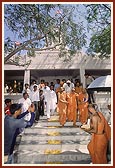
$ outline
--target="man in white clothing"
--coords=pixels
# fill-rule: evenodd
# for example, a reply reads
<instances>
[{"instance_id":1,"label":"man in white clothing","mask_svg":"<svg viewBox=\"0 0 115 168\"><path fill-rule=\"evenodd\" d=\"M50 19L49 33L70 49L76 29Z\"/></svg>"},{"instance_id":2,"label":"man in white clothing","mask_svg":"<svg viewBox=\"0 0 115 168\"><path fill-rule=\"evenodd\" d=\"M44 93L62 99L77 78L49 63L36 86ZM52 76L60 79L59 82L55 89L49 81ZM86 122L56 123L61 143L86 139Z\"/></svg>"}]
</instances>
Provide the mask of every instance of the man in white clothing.
<instances>
[{"instance_id":1,"label":"man in white clothing","mask_svg":"<svg viewBox=\"0 0 115 168\"><path fill-rule=\"evenodd\" d=\"M33 79L32 82L30 86L30 90L33 91L33 88L36 83L35 79L34 81Z\"/></svg>"},{"instance_id":2,"label":"man in white clothing","mask_svg":"<svg viewBox=\"0 0 115 168\"><path fill-rule=\"evenodd\" d=\"M33 91L31 91L30 96L30 98L35 107L35 122L38 122L40 114L39 113L40 103L40 99L38 86L39 85L35 84L33 86Z\"/></svg>"},{"instance_id":3,"label":"man in white clothing","mask_svg":"<svg viewBox=\"0 0 115 168\"><path fill-rule=\"evenodd\" d=\"M49 99L50 109L51 115L55 115L54 114L56 108L57 100L57 96L54 90L54 87L52 86L50 86L50 94Z\"/></svg>"},{"instance_id":4,"label":"man in white clothing","mask_svg":"<svg viewBox=\"0 0 115 168\"><path fill-rule=\"evenodd\" d=\"M23 98L19 99L19 102L17 103L22 104L22 111L25 112L26 112L31 104L31 101L28 97L28 93L24 92L26 93L23 93ZM25 115L24 119L28 121L29 121L31 117L31 113L29 113Z\"/></svg>"},{"instance_id":5,"label":"man in white clothing","mask_svg":"<svg viewBox=\"0 0 115 168\"><path fill-rule=\"evenodd\" d=\"M30 95L30 91L31 93L30 87L28 83L25 83L24 87L24 91L23 89L22 93L26 93L24 92L28 93L28 98Z\"/></svg>"},{"instance_id":6,"label":"man in white clothing","mask_svg":"<svg viewBox=\"0 0 115 168\"><path fill-rule=\"evenodd\" d=\"M50 105L49 101L50 97L50 89L47 82L45 82L45 87L43 88L44 100L46 107L47 120L48 119L50 119Z\"/></svg>"},{"instance_id":7,"label":"man in white clothing","mask_svg":"<svg viewBox=\"0 0 115 168\"><path fill-rule=\"evenodd\" d=\"M63 86L64 88L66 93L70 93L72 90L73 87L74 89L74 84L69 80L67 80L66 84L65 82Z\"/></svg>"}]
</instances>

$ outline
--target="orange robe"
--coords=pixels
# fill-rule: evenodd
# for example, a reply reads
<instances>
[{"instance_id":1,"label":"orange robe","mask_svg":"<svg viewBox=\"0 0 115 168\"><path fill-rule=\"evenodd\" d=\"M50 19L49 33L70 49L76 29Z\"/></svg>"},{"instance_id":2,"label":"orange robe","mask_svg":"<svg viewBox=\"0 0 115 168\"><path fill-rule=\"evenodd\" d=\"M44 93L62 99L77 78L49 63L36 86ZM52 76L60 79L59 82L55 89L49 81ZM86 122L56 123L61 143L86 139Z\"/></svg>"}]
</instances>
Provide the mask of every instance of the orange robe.
<instances>
[{"instance_id":1,"label":"orange robe","mask_svg":"<svg viewBox=\"0 0 115 168\"><path fill-rule=\"evenodd\" d=\"M85 102L86 96L85 94L81 93L79 93L78 100L78 105L79 115L79 119L82 124L87 122L88 114L88 107L87 109L88 105L88 102Z\"/></svg>"},{"instance_id":2,"label":"orange robe","mask_svg":"<svg viewBox=\"0 0 115 168\"><path fill-rule=\"evenodd\" d=\"M76 86L75 88L75 92L79 94L80 93L81 93L83 88Z\"/></svg>"},{"instance_id":3,"label":"orange robe","mask_svg":"<svg viewBox=\"0 0 115 168\"><path fill-rule=\"evenodd\" d=\"M68 107L67 110L67 117L68 121L73 121L73 124L76 124L77 116L77 100L76 100L78 95L79 94L77 94L73 92L74 93L70 92L72 93L68 93L67 96Z\"/></svg>"},{"instance_id":4,"label":"orange robe","mask_svg":"<svg viewBox=\"0 0 115 168\"><path fill-rule=\"evenodd\" d=\"M58 96L58 106L59 120L60 124L63 125L66 123L66 119L67 107L67 103L66 99L67 97L66 92L62 92L61 94L59 91Z\"/></svg>"},{"instance_id":5,"label":"orange robe","mask_svg":"<svg viewBox=\"0 0 115 168\"><path fill-rule=\"evenodd\" d=\"M108 140L110 140L111 136L111 128L108 124L106 120L102 114L103 113L99 112L98 113L101 119L101 121L98 125L98 134L92 133L92 137L90 142L87 147L91 156L92 160L92 163L95 164L107 164L107 148Z\"/></svg>"}]
</instances>

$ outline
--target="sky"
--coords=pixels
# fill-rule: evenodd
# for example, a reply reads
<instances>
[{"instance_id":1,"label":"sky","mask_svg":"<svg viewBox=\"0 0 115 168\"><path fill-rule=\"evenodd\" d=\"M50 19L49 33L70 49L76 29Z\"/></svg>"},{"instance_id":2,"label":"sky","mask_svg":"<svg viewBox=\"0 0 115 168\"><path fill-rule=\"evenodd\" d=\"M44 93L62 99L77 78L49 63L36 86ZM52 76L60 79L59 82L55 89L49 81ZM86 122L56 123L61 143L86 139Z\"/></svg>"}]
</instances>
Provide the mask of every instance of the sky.
<instances>
[{"instance_id":1,"label":"sky","mask_svg":"<svg viewBox=\"0 0 115 168\"><path fill-rule=\"evenodd\" d=\"M87 45L82 48L83 52L86 52L88 46L90 42L91 32L88 32L87 29L87 22L84 17L86 15L86 11L84 6L82 5L84 4L79 3L79 6L80 7L76 8L75 14L77 15L74 17L75 22L78 22L79 24L79 21L82 21L85 28L85 31L87 31L86 36L87 34ZM27 40L28 39L19 40L17 34L15 33L14 35L5 25L4 28L4 39L9 36L12 40L13 41L15 42L16 41L22 42ZM78 4L72 4L74 7L76 5L77 7ZM71 3L69 4L65 4L67 5L71 5ZM25 51L23 52L22 50L22 53L25 53ZM52 14L53 16L53 12L52 10ZM80 15L77 14L78 12L79 14Z\"/></svg>"},{"instance_id":2,"label":"sky","mask_svg":"<svg viewBox=\"0 0 115 168\"><path fill-rule=\"evenodd\" d=\"M79 9L78 7L75 13L78 13L76 12L82 13L78 15L80 16L76 15L79 17L74 17L75 22L83 21L84 26L86 27L86 23L87 25L85 18L84 20L84 15L85 9L82 4L81 6L80 4ZM14 35L8 28L8 26L7 28L5 24L4 26L4 39L8 37L9 36L12 40L13 41L18 41L23 42L23 40L25 41L28 39L23 39L22 41L18 39L16 32ZM87 41L89 43L90 34L87 33L87 38L88 36ZM83 50L86 51L86 47L83 47ZM74 4L73 4L74 6L76 5ZM53 10L52 13L53 15ZM71 5L70 3L69 5Z\"/></svg>"}]
</instances>

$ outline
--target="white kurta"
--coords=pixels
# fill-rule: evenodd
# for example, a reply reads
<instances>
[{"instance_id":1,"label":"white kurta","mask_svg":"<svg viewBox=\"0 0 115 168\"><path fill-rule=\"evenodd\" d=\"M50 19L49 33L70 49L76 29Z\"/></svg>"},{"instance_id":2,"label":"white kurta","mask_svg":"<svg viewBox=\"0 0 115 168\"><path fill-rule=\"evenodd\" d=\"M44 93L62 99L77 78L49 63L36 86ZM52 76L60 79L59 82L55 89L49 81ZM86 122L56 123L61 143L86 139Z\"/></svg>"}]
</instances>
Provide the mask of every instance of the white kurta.
<instances>
[{"instance_id":1,"label":"white kurta","mask_svg":"<svg viewBox=\"0 0 115 168\"><path fill-rule=\"evenodd\" d=\"M19 98L19 103L23 104L22 108L22 112L26 112L31 104L31 101L28 97L27 99L21 98L20 100ZM27 113L29 114L25 115L24 119L28 121L31 119L31 113Z\"/></svg>"},{"instance_id":2,"label":"white kurta","mask_svg":"<svg viewBox=\"0 0 115 168\"><path fill-rule=\"evenodd\" d=\"M50 109L51 109L55 110L57 101L57 97L55 91L51 90L50 91L49 95L50 94L49 98L50 96L49 104L50 102Z\"/></svg>"},{"instance_id":3,"label":"white kurta","mask_svg":"<svg viewBox=\"0 0 115 168\"><path fill-rule=\"evenodd\" d=\"M51 97L49 95L50 89L47 85L45 89L45 86L43 89L43 93L45 98L45 102L49 101L49 97Z\"/></svg>"},{"instance_id":4,"label":"white kurta","mask_svg":"<svg viewBox=\"0 0 115 168\"><path fill-rule=\"evenodd\" d=\"M32 91L30 94L30 98L32 102L36 101L40 101L39 90L35 90L37 91Z\"/></svg>"},{"instance_id":5,"label":"white kurta","mask_svg":"<svg viewBox=\"0 0 115 168\"><path fill-rule=\"evenodd\" d=\"M71 89L74 88L74 84L72 83L71 82L69 87L68 84L65 83L63 86L65 88L65 92L68 93L69 93L73 90Z\"/></svg>"},{"instance_id":6,"label":"white kurta","mask_svg":"<svg viewBox=\"0 0 115 168\"><path fill-rule=\"evenodd\" d=\"M45 86L43 90L44 98L44 102L46 102L46 108L47 118L50 118L50 105L49 101L50 97L50 89L47 85L45 89Z\"/></svg>"}]
</instances>

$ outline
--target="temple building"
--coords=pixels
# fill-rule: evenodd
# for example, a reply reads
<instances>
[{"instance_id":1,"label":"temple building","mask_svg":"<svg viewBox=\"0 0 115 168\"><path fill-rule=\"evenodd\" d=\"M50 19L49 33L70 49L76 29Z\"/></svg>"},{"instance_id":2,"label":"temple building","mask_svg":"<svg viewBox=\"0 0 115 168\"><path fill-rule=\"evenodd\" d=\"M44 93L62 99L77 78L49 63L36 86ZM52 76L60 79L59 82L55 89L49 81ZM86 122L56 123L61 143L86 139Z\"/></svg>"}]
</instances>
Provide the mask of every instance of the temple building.
<instances>
[{"instance_id":1,"label":"temple building","mask_svg":"<svg viewBox=\"0 0 115 168\"><path fill-rule=\"evenodd\" d=\"M71 59L66 57L59 57L59 51L60 50L56 49L54 50L53 50L36 51L34 57L30 57L26 55L22 56L19 61L20 65L16 66L16 65L5 64L4 67L4 82L8 84L15 80L22 82L23 84L28 83L30 84L33 79L35 79L38 83L43 79L48 82L55 82L56 78L63 79L80 79L84 86L85 84L85 79L84 74L89 72L92 76L96 77L104 75L110 75L111 73L111 57L106 59L102 59L97 56L93 57L89 56L82 52L76 53ZM25 66L20 66L22 64ZM15 55L14 58L12 59L15 59ZM30 64L27 63L30 62Z\"/></svg>"}]
</instances>

